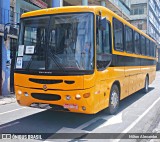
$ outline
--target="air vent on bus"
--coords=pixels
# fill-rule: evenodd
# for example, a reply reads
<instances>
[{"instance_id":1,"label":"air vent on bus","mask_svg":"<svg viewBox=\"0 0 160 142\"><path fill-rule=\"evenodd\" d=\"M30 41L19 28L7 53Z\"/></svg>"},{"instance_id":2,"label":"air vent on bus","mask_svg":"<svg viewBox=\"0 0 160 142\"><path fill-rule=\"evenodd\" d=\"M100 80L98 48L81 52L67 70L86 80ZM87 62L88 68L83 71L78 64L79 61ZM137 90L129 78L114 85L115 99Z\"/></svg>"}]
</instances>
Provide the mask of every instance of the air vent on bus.
<instances>
[{"instance_id":1,"label":"air vent on bus","mask_svg":"<svg viewBox=\"0 0 160 142\"><path fill-rule=\"evenodd\" d=\"M28 80L35 83L44 84L55 84L62 83L64 81L62 80L56 80L42 79L35 79L31 78Z\"/></svg>"},{"instance_id":2,"label":"air vent on bus","mask_svg":"<svg viewBox=\"0 0 160 142\"><path fill-rule=\"evenodd\" d=\"M32 93L31 96L36 99L48 101L57 101L61 99L61 96L56 94L48 94L36 93Z\"/></svg>"},{"instance_id":3,"label":"air vent on bus","mask_svg":"<svg viewBox=\"0 0 160 142\"><path fill-rule=\"evenodd\" d=\"M69 81L65 80L64 82L67 84L74 84L76 82L74 81Z\"/></svg>"}]
</instances>

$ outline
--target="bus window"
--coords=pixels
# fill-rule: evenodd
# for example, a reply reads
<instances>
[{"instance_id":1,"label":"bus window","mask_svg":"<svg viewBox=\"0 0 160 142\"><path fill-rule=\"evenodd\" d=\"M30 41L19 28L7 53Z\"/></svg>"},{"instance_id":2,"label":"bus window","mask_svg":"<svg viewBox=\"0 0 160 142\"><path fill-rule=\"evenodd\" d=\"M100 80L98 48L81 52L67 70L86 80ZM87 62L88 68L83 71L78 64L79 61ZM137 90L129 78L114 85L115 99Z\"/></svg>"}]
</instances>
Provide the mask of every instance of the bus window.
<instances>
[{"instance_id":1,"label":"bus window","mask_svg":"<svg viewBox=\"0 0 160 142\"><path fill-rule=\"evenodd\" d=\"M133 30L127 26L125 28L125 48L127 52L132 53L133 51Z\"/></svg>"},{"instance_id":2,"label":"bus window","mask_svg":"<svg viewBox=\"0 0 160 142\"><path fill-rule=\"evenodd\" d=\"M156 57L156 44L154 42L153 51L154 49L153 57Z\"/></svg>"},{"instance_id":3,"label":"bus window","mask_svg":"<svg viewBox=\"0 0 160 142\"><path fill-rule=\"evenodd\" d=\"M154 42L151 41L150 44L150 52L152 53L150 53L153 58L155 56L155 52L154 54L155 50L155 48L154 50L155 46Z\"/></svg>"},{"instance_id":4,"label":"bus window","mask_svg":"<svg viewBox=\"0 0 160 142\"><path fill-rule=\"evenodd\" d=\"M136 54L140 54L140 34L136 32L135 31L134 38L134 44L135 52Z\"/></svg>"},{"instance_id":5,"label":"bus window","mask_svg":"<svg viewBox=\"0 0 160 142\"><path fill-rule=\"evenodd\" d=\"M146 51L144 50L146 50L145 46L146 48L146 41L144 36L141 36L141 51L142 55L146 55Z\"/></svg>"},{"instance_id":6,"label":"bus window","mask_svg":"<svg viewBox=\"0 0 160 142\"><path fill-rule=\"evenodd\" d=\"M153 43L154 42L150 41L150 56L153 56Z\"/></svg>"},{"instance_id":7,"label":"bus window","mask_svg":"<svg viewBox=\"0 0 160 142\"><path fill-rule=\"evenodd\" d=\"M149 56L149 47L150 43L149 45L149 39L146 39L146 55Z\"/></svg>"},{"instance_id":8,"label":"bus window","mask_svg":"<svg viewBox=\"0 0 160 142\"><path fill-rule=\"evenodd\" d=\"M120 51L124 51L124 47L123 40L124 39L123 36L123 32L124 28L123 23L122 23L118 20L114 18L113 21L114 36L114 49Z\"/></svg>"},{"instance_id":9,"label":"bus window","mask_svg":"<svg viewBox=\"0 0 160 142\"><path fill-rule=\"evenodd\" d=\"M98 28L97 39L97 48L96 52L97 56L96 55L97 59L97 69L100 70L104 70L109 64L111 60L111 36L110 27L110 23L105 20L102 21L106 21L105 23L105 27L100 29L101 28Z\"/></svg>"},{"instance_id":10,"label":"bus window","mask_svg":"<svg viewBox=\"0 0 160 142\"><path fill-rule=\"evenodd\" d=\"M150 45L149 52L149 56L152 56L152 41L150 41Z\"/></svg>"}]
</instances>

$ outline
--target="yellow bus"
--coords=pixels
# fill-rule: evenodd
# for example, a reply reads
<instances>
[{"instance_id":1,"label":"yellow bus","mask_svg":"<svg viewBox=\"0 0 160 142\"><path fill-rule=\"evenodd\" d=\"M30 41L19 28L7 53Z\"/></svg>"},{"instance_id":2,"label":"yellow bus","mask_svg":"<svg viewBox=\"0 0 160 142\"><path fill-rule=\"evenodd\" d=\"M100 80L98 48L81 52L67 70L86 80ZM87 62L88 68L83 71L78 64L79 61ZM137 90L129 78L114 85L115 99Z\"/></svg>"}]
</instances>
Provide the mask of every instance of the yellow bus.
<instances>
[{"instance_id":1,"label":"yellow bus","mask_svg":"<svg viewBox=\"0 0 160 142\"><path fill-rule=\"evenodd\" d=\"M142 89L147 93L149 84L152 83L155 78L156 70L156 42L147 35L142 32L119 16L105 7L97 6L74 6L72 7L64 7L39 10L26 13L21 16L19 42L16 54L15 75L15 92L18 103L23 106L37 107L41 108L52 109L56 111L62 111L91 114L94 114L108 107L107 111L111 114L116 114L121 100L139 90Z\"/></svg>"}]
</instances>

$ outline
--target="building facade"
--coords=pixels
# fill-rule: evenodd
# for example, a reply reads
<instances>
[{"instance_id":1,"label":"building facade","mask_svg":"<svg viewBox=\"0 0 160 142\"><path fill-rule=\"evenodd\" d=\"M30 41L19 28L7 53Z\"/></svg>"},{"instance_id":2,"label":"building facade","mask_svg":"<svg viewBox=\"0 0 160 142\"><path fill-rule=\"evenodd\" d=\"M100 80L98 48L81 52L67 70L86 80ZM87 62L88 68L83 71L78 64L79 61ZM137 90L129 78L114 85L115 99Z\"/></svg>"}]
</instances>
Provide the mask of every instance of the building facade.
<instances>
[{"instance_id":1,"label":"building facade","mask_svg":"<svg viewBox=\"0 0 160 142\"><path fill-rule=\"evenodd\" d=\"M142 1L136 0L131 0L131 23L137 27L141 30L149 35L158 42L159 45L160 43L160 0L140 0Z\"/></svg>"},{"instance_id":2,"label":"building facade","mask_svg":"<svg viewBox=\"0 0 160 142\"><path fill-rule=\"evenodd\" d=\"M99 5L104 6L111 10L125 19L128 20L130 19L130 0L61 0L61 3L62 5L59 6L65 6L80 5Z\"/></svg>"},{"instance_id":3,"label":"building facade","mask_svg":"<svg viewBox=\"0 0 160 142\"><path fill-rule=\"evenodd\" d=\"M157 41L158 48L157 55L160 56L160 0L140 0L142 1L136 0L131 0L131 24L135 25L137 27L141 30L146 33L155 40ZM158 57L157 70L160 70L160 57Z\"/></svg>"}]
</instances>

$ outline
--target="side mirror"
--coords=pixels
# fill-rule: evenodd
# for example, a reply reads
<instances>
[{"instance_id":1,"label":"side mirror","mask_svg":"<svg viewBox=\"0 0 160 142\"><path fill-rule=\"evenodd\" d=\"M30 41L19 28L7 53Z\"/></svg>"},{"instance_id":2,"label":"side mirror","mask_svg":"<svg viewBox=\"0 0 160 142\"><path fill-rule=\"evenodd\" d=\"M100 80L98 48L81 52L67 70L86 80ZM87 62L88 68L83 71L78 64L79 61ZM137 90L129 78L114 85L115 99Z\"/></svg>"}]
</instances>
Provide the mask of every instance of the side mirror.
<instances>
[{"instance_id":1,"label":"side mirror","mask_svg":"<svg viewBox=\"0 0 160 142\"><path fill-rule=\"evenodd\" d=\"M8 33L8 29L7 26L4 30L4 41L8 40L7 39Z\"/></svg>"},{"instance_id":2,"label":"side mirror","mask_svg":"<svg viewBox=\"0 0 160 142\"><path fill-rule=\"evenodd\" d=\"M106 18L103 18L102 20L101 18L100 29L103 30L101 31L106 30L107 21Z\"/></svg>"}]
</instances>

